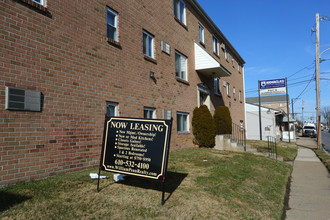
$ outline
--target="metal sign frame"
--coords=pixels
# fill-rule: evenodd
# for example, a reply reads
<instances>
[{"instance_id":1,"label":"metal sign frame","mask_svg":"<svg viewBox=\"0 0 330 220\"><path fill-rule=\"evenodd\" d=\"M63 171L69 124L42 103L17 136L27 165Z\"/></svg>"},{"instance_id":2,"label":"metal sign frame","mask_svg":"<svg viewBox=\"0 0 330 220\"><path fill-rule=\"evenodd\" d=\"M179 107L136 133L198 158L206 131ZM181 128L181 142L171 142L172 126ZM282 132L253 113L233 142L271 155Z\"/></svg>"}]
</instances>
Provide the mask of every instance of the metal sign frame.
<instances>
[{"instance_id":1,"label":"metal sign frame","mask_svg":"<svg viewBox=\"0 0 330 220\"><path fill-rule=\"evenodd\" d=\"M106 115L104 126L103 141L99 169L97 191L99 191L99 181L101 170L104 171L119 173L163 182L162 192L162 204L164 204L165 182L167 167L171 133L172 124L172 120L158 119L133 118L123 117L107 117Z\"/></svg>"}]
</instances>

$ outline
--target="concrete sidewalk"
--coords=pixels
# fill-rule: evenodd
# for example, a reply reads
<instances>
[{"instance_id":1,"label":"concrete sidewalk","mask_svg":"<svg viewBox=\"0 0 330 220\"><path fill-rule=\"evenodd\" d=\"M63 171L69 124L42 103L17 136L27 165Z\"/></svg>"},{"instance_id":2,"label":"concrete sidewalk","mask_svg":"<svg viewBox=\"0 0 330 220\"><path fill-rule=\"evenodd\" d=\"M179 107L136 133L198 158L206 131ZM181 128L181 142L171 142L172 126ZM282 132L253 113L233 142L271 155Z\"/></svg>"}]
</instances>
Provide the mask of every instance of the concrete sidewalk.
<instances>
[{"instance_id":1,"label":"concrete sidewalk","mask_svg":"<svg viewBox=\"0 0 330 220\"><path fill-rule=\"evenodd\" d=\"M298 149L298 154L294 162L289 200L289 209L286 213L287 219L311 219L326 220L330 219L330 176L326 168L311 149L312 148L316 148L316 144L313 139L300 137L297 141Z\"/></svg>"}]
</instances>

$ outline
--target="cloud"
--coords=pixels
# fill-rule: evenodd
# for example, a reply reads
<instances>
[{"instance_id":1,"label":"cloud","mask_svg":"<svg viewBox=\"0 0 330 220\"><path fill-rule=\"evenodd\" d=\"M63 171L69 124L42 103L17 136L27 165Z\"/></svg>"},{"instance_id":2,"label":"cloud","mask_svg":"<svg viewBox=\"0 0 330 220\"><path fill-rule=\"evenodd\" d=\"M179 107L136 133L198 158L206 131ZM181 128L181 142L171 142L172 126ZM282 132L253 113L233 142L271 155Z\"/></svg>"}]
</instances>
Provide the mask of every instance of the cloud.
<instances>
[{"instance_id":1,"label":"cloud","mask_svg":"<svg viewBox=\"0 0 330 220\"><path fill-rule=\"evenodd\" d=\"M254 67L245 67L245 74L250 75L248 74L253 74L253 75L257 74L258 75L268 75L279 74L281 72L278 68L274 67L262 67L256 66Z\"/></svg>"}]
</instances>

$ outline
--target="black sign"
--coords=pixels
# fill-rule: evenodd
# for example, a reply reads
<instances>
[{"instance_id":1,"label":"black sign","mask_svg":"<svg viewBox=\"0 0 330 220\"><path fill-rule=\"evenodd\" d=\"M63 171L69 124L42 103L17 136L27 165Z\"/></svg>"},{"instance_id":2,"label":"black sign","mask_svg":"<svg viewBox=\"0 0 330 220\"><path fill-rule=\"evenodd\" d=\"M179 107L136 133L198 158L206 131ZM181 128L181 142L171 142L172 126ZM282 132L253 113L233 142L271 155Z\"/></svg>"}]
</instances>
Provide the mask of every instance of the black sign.
<instances>
[{"instance_id":1,"label":"black sign","mask_svg":"<svg viewBox=\"0 0 330 220\"><path fill-rule=\"evenodd\" d=\"M106 119L104 147L102 152L103 156L101 162L102 170L132 175L159 180L164 176L168 154L171 129L171 120L123 118L119 117L111 117Z\"/></svg>"}]
</instances>

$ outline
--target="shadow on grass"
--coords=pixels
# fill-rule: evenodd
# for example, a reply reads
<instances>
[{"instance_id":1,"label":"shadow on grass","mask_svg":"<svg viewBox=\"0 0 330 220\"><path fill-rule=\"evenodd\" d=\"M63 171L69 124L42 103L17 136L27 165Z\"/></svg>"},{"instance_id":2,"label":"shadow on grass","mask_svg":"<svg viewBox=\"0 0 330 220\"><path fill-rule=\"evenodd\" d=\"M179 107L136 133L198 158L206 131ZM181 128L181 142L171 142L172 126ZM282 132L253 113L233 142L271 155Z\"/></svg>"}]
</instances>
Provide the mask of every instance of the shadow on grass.
<instances>
[{"instance_id":1,"label":"shadow on grass","mask_svg":"<svg viewBox=\"0 0 330 220\"><path fill-rule=\"evenodd\" d=\"M160 191L162 191L162 183L159 181L151 180L137 177L133 176L125 176L125 180L123 181L118 182L118 183L126 185L133 186L146 189L150 189ZM176 189L181 183L188 175L189 174L183 173L179 173L168 171L167 171L165 188L165 192L169 193L173 193Z\"/></svg>"},{"instance_id":2,"label":"shadow on grass","mask_svg":"<svg viewBox=\"0 0 330 220\"><path fill-rule=\"evenodd\" d=\"M7 192L0 191L0 212L2 212L14 206L32 198L31 196L26 196L15 193Z\"/></svg>"},{"instance_id":3,"label":"shadow on grass","mask_svg":"<svg viewBox=\"0 0 330 220\"><path fill-rule=\"evenodd\" d=\"M125 176L125 180L117 183L146 189L150 189L162 192L162 186L163 186L162 182L137 177L133 176ZM179 187L182 182L188 175L189 174L184 173L179 173L175 172L167 171L165 186L165 192L170 194L165 198L165 202L166 201L170 198L174 191Z\"/></svg>"}]
</instances>

